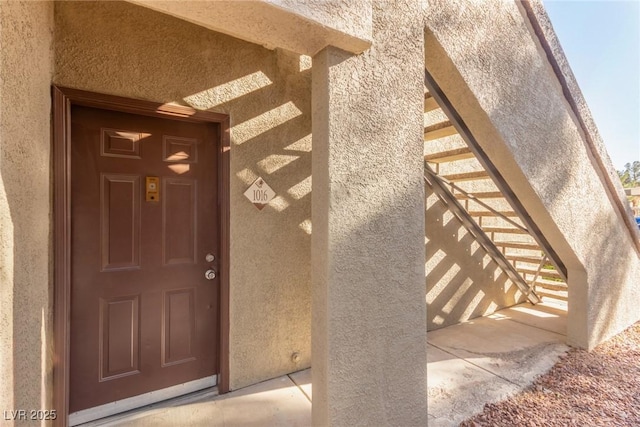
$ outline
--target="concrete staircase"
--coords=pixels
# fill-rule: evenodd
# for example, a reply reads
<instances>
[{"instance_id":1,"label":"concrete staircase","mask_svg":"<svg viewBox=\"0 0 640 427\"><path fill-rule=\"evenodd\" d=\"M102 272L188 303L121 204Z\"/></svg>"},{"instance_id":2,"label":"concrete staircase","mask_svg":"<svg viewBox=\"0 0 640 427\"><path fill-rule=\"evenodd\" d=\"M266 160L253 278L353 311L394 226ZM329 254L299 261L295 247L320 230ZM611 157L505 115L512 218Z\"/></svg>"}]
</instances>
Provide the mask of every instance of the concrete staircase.
<instances>
[{"instance_id":1,"label":"concrete staircase","mask_svg":"<svg viewBox=\"0 0 640 427\"><path fill-rule=\"evenodd\" d=\"M437 194L451 210L458 210L457 217L465 216L463 223L470 220L474 222L464 225L475 235L482 233L489 242L483 245L490 255L506 260L523 280L532 292L528 299L535 303L538 297L567 300L567 287L565 274L557 268L556 260L540 246L544 238L535 232L535 227L514 201L515 196L509 195L491 171L491 166L478 150L473 147L464 130L457 125L450 108L438 94L433 82L428 81L425 89L424 122L425 182L434 189L437 185Z\"/></svg>"}]
</instances>

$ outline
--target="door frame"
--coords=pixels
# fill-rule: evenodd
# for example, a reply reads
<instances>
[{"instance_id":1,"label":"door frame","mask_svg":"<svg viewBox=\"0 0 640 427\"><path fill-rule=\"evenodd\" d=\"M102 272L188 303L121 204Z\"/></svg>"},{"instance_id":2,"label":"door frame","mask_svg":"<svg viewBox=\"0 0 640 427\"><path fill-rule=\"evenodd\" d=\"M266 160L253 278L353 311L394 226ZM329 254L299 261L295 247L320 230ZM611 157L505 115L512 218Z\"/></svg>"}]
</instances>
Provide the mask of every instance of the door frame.
<instances>
[{"instance_id":1,"label":"door frame","mask_svg":"<svg viewBox=\"0 0 640 427\"><path fill-rule=\"evenodd\" d=\"M220 223L219 234L219 276L220 280L219 301L219 374L218 389L221 394L229 391L229 303L230 193L230 120L227 114L196 110L191 107L159 103L91 92L52 85L53 216L53 316L54 350L53 377L53 406L57 411L56 425L66 426L68 421L69 405L71 286L71 106L75 105L174 120L202 123L217 123L219 127L217 154L218 158L218 205Z\"/></svg>"}]
</instances>

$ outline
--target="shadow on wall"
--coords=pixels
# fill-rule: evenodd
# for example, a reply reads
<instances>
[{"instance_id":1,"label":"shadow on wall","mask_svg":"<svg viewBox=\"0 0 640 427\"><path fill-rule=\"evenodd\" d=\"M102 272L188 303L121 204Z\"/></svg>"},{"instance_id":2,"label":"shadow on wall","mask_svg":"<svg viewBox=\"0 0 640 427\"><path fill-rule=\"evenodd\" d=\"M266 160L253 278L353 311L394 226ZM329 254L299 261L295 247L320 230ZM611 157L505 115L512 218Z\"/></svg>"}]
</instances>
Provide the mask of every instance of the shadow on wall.
<instances>
[{"instance_id":1,"label":"shadow on wall","mask_svg":"<svg viewBox=\"0 0 640 427\"><path fill-rule=\"evenodd\" d=\"M557 79L538 45L538 41L528 28L526 13L518 3L495 2L485 7L468 7L463 14L445 13L432 15L426 37L426 50L430 71L459 112L467 114L466 121L484 150L500 172L568 269L570 323L580 327L584 336L577 337L581 346L591 346L609 337L637 319L638 311L631 301L637 301L639 296L640 259L614 199L617 195L606 192L607 175L615 175L615 171L602 170L594 156L599 156L588 145L577 122L569 108ZM450 42L445 51L439 40L455 39L460 34L469 34L469 44L478 48L457 53ZM477 26L478 22L488 22L497 16L503 31L492 31L497 23ZM470 87L483 96L481 106ZM586 271L586 283L580 276ZM577 306L586 314L575 311Z\"/></svg>"},{"instance_id":2,"label":"shadow on wall","mask_svg":"<svg viewBox=\"0 0 640 427\"><path fill-rule=\"evenodd\" d=\"M426 184L426 209L425 222L426 244L426 280L427 330L432 330L462 322L477 317L490 314L501 308L508 307L526 300L523 294L486 252L467 231L459 220L450 212L446 206Z\"/></svg>"},{"instance_id":3,"label":"shadow on wall","mask_svg":"<svg viewBox=\"0 0 640 427\"><path fill-rule=\"evenodd\" d=\"M532 187L545 205L546 212L530 209L530 215L551 242L559 234L555 228L543 228L549 212L569 247L554 247L560 256L565 255L563 262L577 271L586 271L586 283L580 280L572 281L571 268L568 276L570 316L572 307L579 307L587 312L587 340L582 345L590 347L607 339L638 318L638 311L630 308L628 304L640 297L640 260L638 252L616 204L617 195L607 191L607 176L616 176L615 170L603 170L598 159L599 153L590 146L578 121L570 109L562 89L545 58L539 58L538 40L532 35L535 40L529 47L520 46L518 65L511 69L507 84L492 85L497 102L494 108L486 112L490 120L499 127L506 142ZM504 44L497 34L485 37L485 43ZM588 297L587 307L571 297L583 293ZM525 22L529 19L520 4L516 5ZM527 198L520 197L526 208ZM534 101L539 95L544 93L544 98ZM612 163L606 158L605 166Z\"/></svg>"},{"instance_id":4,"label":"shadow on wall","mask_svg":"<svg viewBox=\"0 0 640 427\"><path fill-rule=\"evenodd\" d=\"M85 90L159 102L175 103L230 115L231 283L231 331L233 388L304 368L310 365L311 291L310 265L311 237L311 58L279 50L273 51L127 2L55 2L55 84ZM257 177L262 177L277 195L264 210L257 210L243 194ZM295 351L301 356L298 362L293 362L291 356Z\"/></svg>"}]
</instances>

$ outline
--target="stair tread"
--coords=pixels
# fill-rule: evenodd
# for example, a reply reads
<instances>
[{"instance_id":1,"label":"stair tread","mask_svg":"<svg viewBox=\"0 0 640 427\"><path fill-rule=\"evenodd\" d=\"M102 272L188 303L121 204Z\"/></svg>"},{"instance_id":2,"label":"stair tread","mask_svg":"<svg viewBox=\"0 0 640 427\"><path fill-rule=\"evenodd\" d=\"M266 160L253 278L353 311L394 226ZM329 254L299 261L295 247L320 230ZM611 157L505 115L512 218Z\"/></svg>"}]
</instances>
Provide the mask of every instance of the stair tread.
<instances>
[{"instance_id":1,"label":"stair tread","mask_svg":"<svg viewBox=\"0 0 640 427\"><path fill-rule=\"evenodd\" d=\"M473 158L475 157L471 150L467 147L462 148L454 149L431 154L425 155L425 160L432 163L443 163L466 159Z\"/></svg>"},{"instance_id":2,"label":"stair tread","mask_svg":"<svg viewBox=\"0 0 640 427\"><path fill-rule=\"evenodd\" d=\"M567 291L562 291L542 290L536 290L537 295L544 298L557 299L557 300L568 301Z\"/></svg>"},{"instance_id":3,"label":"stair tread","mask_svg":"<svg viewBox=\"0 0 640 427\"><path fill-rule=\"evenodd\" d=\"M477 193L470 194L477 199L489 199L504 198L504 195L500 192L477 192ZM469 199L470 197L464 194L458 193L456 193L455 196L457 199L464 200Z\"/></svg>"},{"instance_id":4,"label":"stair tread","mask_svg":"<svg viewBox=\"0 0 640 427\"><path fill-rule=\"evenodd\" d=\"M509 228L505 227L483 227L483 230L487 233L495 233L512 234L516 234L525 235L530 233L528 231L513 227Z\"/></svg>"},{"instance_id":5,"label":"stair tread","mask_svg":"<svg viewBox=\"0 0 640 427\"><path fill-rule=\"evenodd\" d=\"M498 216L496 213L489 211L469 211L470 216L489 216L493 217ZM509 217L516 217L518 216L515 212L511 211L497 211L504 216Z\"/></svg>"},{"instance_id":6,"label":"stair tread","mask_svg":"<svg viewBox=\"0 0 640 427\"><path fill-rule=\"evenodd\" d=\"M546 291L567 291L569 286L564 282L559 282L546 280L542 279L535 280L536 289L543 289Z\"/></svg>"},{"instance_id":7,"label":"stair tread","mask_svg":"<svg viewBox=\"0 0 640 427\"><path fill-rule=\"evenodd\" d=\"M445 120L443 121L431 124L427 126L425 126L425 132L441 129L449 127L454 125L449 120Z\"/></svg>"},{"instance_id":8,"label":"stair tread","mask_svg":"<svg viewBox=\"0 0 640 427\"><path fill-rule=\"evenodd\" d=\"M424 133L424 141L428 141L438 139L456 134L458 132L450 121L447 120L442 122L431 125L425 128Z\"/></svg>"},{"instance_id":9,"label":"stair tread","mask_svg":"<svg viewBox=\"0 0 640 427\"><path fill-rule=\"evenodd\" d=\"M521 255L516 255L508 254L504 256L506 257L505 258L510 261L517 261L539 265L542 260L542 257L525 256Z\"/></svg>"},{"instance_id":10,"label":"stair tread","mask_svg":"<svg viewBox=\"0 0 640 427\"><path fill-rule=\"evenodd\" d=\"M549 269L544 269L544 268L539 271L539 276L543 278L546 277L551 277L558 278L562 279L562 277L558 271ZM538 272L537 268L528 268L518 267L517 270L518 272L527 274L534 275Z\"/></svg>"},{"instance_id":11,"label":"stair tread","mask_svg":"<svg viewBox=\"0 0 640 427\"><path fill-rule=\"evenodd\" d=\"M426 113L437 109L440 108L435 99L431 94L427 92L425 95L424 108L424 112Z\"/></svg>"},{"instance_id":12,"label":"stair tread","mask_svg":"<svg viewBox=\"0 0 640 427\"><path fill-rule=\"evenodd\" d=\"M506 247L511 248L517 248L524 249L539 250L541 249L539 245L536 243L531 243L515 241L504 241L500 240L498 241L494 241L497 247L498 246Z\"/></svg>"},{"instance_id":13,"label":"stair tread","mask_svg":"<svg viewBox=\"0 0 640 427\"><path fill-rule=\"evenodd\" d=\"M474 180L487 179L489 178L489 174L485 170L479 171L460 173L456 174L444 175L441 177L451 182L457 182Z\"/></svg>"}]
</instances>

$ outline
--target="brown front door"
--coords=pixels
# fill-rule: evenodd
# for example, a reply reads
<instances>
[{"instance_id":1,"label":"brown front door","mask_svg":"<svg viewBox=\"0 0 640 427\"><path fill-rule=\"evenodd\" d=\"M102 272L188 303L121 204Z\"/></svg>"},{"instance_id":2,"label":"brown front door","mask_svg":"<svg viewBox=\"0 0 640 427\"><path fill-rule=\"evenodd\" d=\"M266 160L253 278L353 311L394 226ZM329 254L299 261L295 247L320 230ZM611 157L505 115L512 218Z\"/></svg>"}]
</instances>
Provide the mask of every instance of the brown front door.
<instances>
[{"instance_id":1,"label":"brown front door","mask_svg":"<svg viewBox=\"0 0 640 427\"><path fill-rule=\"evenodd\" d=\"M84 107L73 106L71 113L71 258L70 413L218 374L218 278L204 277L207 270L216 270L219 256L217 199L217 124L162 119Z\"/></svg>"}]
</instances>

